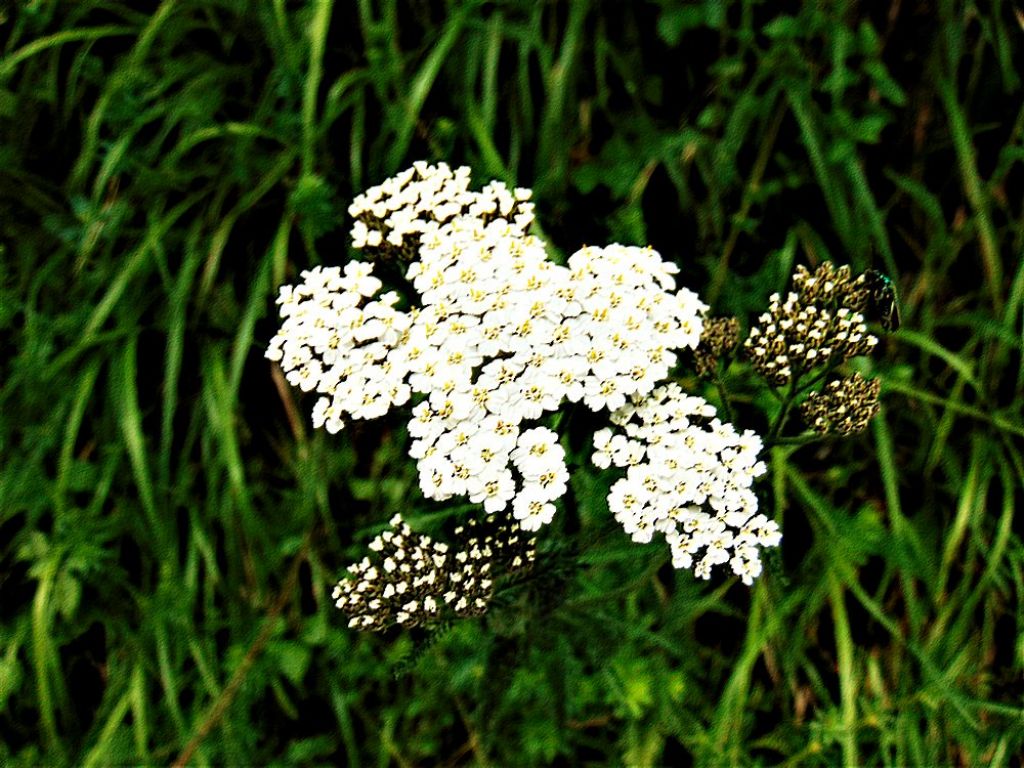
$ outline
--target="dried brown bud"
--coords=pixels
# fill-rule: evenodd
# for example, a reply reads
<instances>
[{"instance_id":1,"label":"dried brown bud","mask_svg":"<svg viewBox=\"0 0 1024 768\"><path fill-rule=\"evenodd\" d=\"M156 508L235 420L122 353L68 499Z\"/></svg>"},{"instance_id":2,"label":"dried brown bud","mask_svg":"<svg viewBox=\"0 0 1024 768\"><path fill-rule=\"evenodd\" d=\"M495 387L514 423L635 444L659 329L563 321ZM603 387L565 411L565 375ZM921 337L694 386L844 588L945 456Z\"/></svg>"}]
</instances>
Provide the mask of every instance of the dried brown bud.
<instances>
[{"instance_id":1,"label":"dried brown bud","mask_svg":"<svg viewBox=\"0 0 1024 768\"><path fill-rule=\"evenodd\" d=\"M706 377L713 374L721 358L729 353L738 344L740 327L738 318L732 317L716 317L705 320L699 344L694 351L695 367L699 376Z\"/></svg>"},{"instance_id":2,"label":"dried brown bud","mask_svg":"<svg viewBox=\"0 0 1024 768\"><path fill-rule=\"evenodd\" d=\"M823 262L812 275L803 264L797 266L793 279L794 287L804 302L810 304L825 304L834 303L862 313L868 304L869 294L864 274L852 279L849 265L843 265L837 269L829 262Z\"/></svg>"},{"instance_id":3,"label":"dried brown bud","mask_svg":"<svg viewBox=\"0 0 1024 768\"><path fill-rule=\"evenodd\" d=\"M800 265L793 276L794 289L783 298L779 293L772 296L769 311L761 315L744 343L744 347L756 370L774 386L782 386L799 379L807 371L821 366L838 364L856 356L869 354L877 344L878 339L869 333L862 312L870 296L863 275L851 281L849 267L834 268L825 262L812 274Z\"/></svg>"}]
</instances>

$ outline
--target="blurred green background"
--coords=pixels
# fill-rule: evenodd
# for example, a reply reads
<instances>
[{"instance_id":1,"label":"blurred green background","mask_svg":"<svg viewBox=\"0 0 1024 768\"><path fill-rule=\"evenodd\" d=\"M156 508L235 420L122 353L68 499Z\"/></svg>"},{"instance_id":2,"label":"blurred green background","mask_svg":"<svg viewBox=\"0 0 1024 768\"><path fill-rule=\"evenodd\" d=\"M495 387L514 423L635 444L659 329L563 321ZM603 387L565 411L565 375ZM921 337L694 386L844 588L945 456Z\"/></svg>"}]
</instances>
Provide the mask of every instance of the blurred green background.
<instances>
[{"instance_id":1,"label":"blurred green background","mask_svg":"<svg viewBox=\"0 0 1024 768\"><path fill-rule=\"evenodd\" d=\"M1010 765L1024 751L1024 360L1024 6L1012 1L644 2L184 0L157 2L19 0L0 11L0 763L7 765L209 764L484 765ZM889 273L900 291L904 326L863 369L883 379L883 411L863 436L799 449L778 447L759 493L784 530L783 546L753 590L723 577L705 583L667 565L667 547L634 545L607 519L600 494L610 481L581 468L574 474L575 499L540 538L545 571L533 584L501 596L489 616L439 633L352 634L330 600L331 585L396 510L423 529L467 510L423 502L398 417L330 436L310 430L310 406L261 355L276 326L273 297L304 268L348 259L346 208L352 195L420 158L472 166L475 176L534 187L542 232L561 251L614 241L654 245L719 312L750 318L797 264L830 260Z\"/></svg>"}]
</instances>

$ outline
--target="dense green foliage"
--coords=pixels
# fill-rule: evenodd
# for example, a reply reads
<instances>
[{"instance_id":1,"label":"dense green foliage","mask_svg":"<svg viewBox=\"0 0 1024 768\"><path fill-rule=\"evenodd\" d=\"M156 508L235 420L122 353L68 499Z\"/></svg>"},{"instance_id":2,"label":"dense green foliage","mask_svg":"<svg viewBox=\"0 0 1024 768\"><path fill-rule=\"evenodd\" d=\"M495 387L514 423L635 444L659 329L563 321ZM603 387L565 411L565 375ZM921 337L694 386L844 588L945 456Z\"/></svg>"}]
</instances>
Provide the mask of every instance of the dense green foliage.
<instances>
[{"instance_id":1,"label":"dense green foliage","mask_svg":"<svg viewBox=\"0 0 1024 768\"><path fill-rule=\"evenodd\" d=\"M1007 0L923 3L648 2L165 0L146 11L124 0L20 0L0 16L0 581L0 764L221 763L544 764L559 758L615 764L1006 765L1024 750L1024 545L1016 518L1024 513L1024 14ZM422 634L356 635L330 601L330 587L395 510L426 530L464 512L421 499L400 419L358 426L332 437L309 428L309 405L261 355L275 328L275 289L311 265L347 259L345 206L354 193L421 158L471 165L476 175L534 187L542 233L566 253L585 243L650 244L681 265L683 280L716 308L749 321L797 264L831 260L890 274L902 298L903 326L865 372L883 379L883 411L863 436L806 447L777 447L759 493L784 530L782 550L752 589L724 576L706 583L669 567L665 547L633 545L606 515L603 476L581 467L574 472L575 500L541 536L543 569L482 619L459 623L425 642ZM753 406L740 426L763 428Z\"/></svg>"}]
</instances>

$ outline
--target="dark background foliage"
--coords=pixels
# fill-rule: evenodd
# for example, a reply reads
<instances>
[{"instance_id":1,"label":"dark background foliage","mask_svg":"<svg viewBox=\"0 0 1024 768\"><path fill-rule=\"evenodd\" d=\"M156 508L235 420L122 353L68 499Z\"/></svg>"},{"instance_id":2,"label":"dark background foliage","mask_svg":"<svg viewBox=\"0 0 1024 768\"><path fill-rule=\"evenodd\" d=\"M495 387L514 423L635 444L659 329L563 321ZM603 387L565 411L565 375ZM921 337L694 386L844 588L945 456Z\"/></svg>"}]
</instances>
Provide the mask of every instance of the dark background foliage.
<instances>
[{"instance_id":1,"label":"dark background foliage","mask_svg":"<svg viewBox=\"0 0 1024 768\"><path fill-rule=\"evenodd\" d=\"M644 2L173 0L21 1L0 8L0 622L0 761L6 764L217 763L242 764L543 764L558 760L617 764L1008 765L1024 748L1024 554L1017 511L1024 502L1024 202L1024 9L1010 0L843 2ZM577 469L573 502L541 538L544 566L531 582L502 593L489 616L435 634L354 635L330 602L331 585L396 510L425 530L466 512L423 502L396 418L327 436L309 429L309 403L261 355L275 328L273 296L304 267L348 259L346 207L354 193L421 158L471 165L479 182L494 178L535 188L541 232L561 251L613 241L654 245L717 310L749 321L797 264L829 260L887 272L900 291L905 326L863 370L883 379L883 410L867 434L842 442L774 450L761 501L783 524L784 544L755 588L673 572L661 547L633 545L608 521L601 494L608 479ZM745 426L759 426L751 394Z\"/></svg>"}]
</instances>

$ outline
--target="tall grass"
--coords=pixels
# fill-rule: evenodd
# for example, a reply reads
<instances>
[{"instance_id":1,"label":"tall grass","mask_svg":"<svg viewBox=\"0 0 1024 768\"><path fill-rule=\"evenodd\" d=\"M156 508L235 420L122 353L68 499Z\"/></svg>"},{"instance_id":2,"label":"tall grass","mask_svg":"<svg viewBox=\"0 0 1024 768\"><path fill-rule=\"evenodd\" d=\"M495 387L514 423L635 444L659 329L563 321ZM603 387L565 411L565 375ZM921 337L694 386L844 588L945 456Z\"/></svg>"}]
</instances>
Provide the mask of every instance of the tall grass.
<instances>
[{"instance_id":1,"label":"tall grass","mask_svg":"<svg viewBox=\"0 0 1024 768\"><path fill-rule=\"evenodd\" d=\"M620 3L166 0L149 8L118 0L18 3L0 15L0 336L4 343L0 409L0 761L12 764L544 764L560 758L616 764L1009 765L1024 749L1024 555L1019 520L1024 499L1024 127L1021 15L1009 2L775 4L756 1ZM542 232L561 250L612 240L656 246L722 313L754 313L797 263L828 260L884 270L898 285L905 323L871 373L882 378L885 408L863 439L808 448L778 447L762 492L785 530L782 554L751 591L730 581L698 582L607 525L599 477L575 473L576 505L547 536L545 573L482 621L461 623L425 643L411 634L368 637L348 632L329 598L331 584L394 510L426 525L450 513L420 498L398 421L329 436L310 430L308 409L261 354L272 332L275 288L311 265L347 260L345 206L354 193L418 158L440 159L536 189Z\"/></svg>"}]
</instances>

